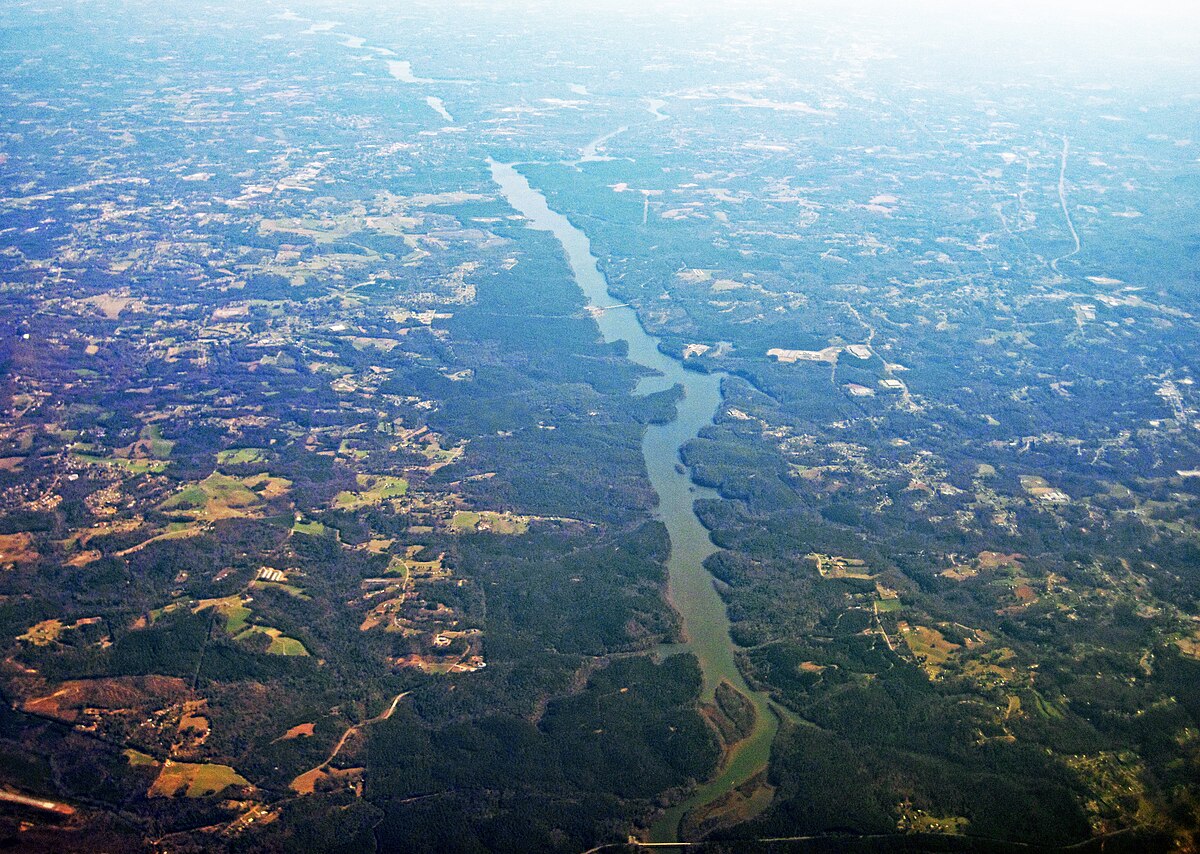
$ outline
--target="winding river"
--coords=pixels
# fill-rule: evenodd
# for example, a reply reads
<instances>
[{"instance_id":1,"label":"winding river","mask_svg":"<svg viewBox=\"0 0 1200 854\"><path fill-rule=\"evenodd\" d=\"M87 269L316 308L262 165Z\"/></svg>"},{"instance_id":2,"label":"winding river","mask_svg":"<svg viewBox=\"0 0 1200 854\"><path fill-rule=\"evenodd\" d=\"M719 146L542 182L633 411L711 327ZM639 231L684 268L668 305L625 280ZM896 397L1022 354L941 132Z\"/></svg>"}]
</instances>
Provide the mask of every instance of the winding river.
<instances>
[{"instance_id":1,"label":"winding river","mask_svg":"<svg viewBox=\"0 0 1200 854\"><path fill-rule=\"evenodd\" d=\"M605 342L627 341L630 360L659 373L640 380L635 393L648 394L681 385L686 395L678 406L677 417L667 425L649 425L642 444L650 481L660 499L656 514L668 530L670 543L668 598L681 617L687 642L666 651L690 651L698 658L703 675L702 702L712 702L717 685L725 680L752 702L757 717L753 731L730 751L717 776L667 812L650 829L651 842L675 841L683 818L691 810L711 803L765 769L779 721L765 694L751 690L737 666L727 611L703 562L717 550L693 510L696 499L719 497L716 491L694 485L688 472L680 467L679 449L711 422L721 402L720 385L724 374L705 374L685 369L681 362L658 351L657 340L644 331L633 308L615 305L586 235L561 214L550 209L544 196L513 166L489 160L492 176L511 206L528 219L531 228L551 232L562 245L575 278L596 316Z\"/></svg>"}]
</instances>

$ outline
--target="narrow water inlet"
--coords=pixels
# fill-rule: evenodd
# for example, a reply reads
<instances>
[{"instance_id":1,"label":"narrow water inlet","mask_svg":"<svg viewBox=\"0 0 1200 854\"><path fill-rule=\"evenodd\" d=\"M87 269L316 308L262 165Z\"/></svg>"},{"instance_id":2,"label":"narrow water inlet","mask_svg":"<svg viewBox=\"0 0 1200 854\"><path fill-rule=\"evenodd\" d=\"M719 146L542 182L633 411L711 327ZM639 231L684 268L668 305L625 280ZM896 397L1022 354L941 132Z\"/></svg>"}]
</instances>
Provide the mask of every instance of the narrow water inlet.
<instances>
[{"instance_id":1,"label":"narrow water inlet","mask_svg":"<svg viewBox=\"0 0 1200 854\"><path fill-rule=\"evenodd\" d=\"M671 547L668 563L668 598L682 619L687 641L679 647L696 655L703 675L702 702L712 703L718 683L726 681L751 702L757 715L753 730L729 752L717 777L697 789L690 797L667 812L651 829L651 842L675 841L681 822L687 812L711 803L755 776L766 767L779 721L765 694L751 690L738 668L726 608L703 561L718 550L694 511L696 499L719 497L715 490L694 485L688 471L680 466L680 448L712 422L721 402L721 373L706 374L688 370L658 349L658 341L643 329L635 311L610 295L606 280L598 268L588 237L563 215L550 209L546 200L513 165L489 161L492 175L510 205L528 219L531 228L552 233L562 246L575 279L591 307L605 310L594 315L605 342L626 341L630 360L659 373L641 380L635 392L644 395L682 385L685 394L671 423L647 427L642 443L649 479L660 500L656 514L668 531Z\"/></svg>"}]
</instances>

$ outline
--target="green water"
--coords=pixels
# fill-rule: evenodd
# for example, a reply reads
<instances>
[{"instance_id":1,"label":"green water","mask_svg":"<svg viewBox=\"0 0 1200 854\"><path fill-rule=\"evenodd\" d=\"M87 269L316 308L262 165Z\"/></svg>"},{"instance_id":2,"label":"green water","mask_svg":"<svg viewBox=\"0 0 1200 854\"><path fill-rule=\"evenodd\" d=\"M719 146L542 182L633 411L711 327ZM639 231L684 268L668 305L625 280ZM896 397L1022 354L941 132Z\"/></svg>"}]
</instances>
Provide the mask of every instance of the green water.
<instances>
[{"instance_id":1,"label":"green water","mask_svg":"<svg viewBox=\"0 0 1200 854\"><path fill-rule=\"evenodd\" d=\"M626 306L604 310L597 321L605 342L627 341L630 359L661 374L641 380L637 388L639 395L667 389L679 384L686 392L673 422L648 427L642 444L650 481L660 499L656 514L665 525L671 539L668 596L683 622L687 643L669 648L673 651L689 650L698 658L703 675L702 700L712 702L716 686L724 679L748 698L756 709L757 721L753 732L736 746L717 777L697 789L689 798L666 813L651 829L651 842L675 841L683 815L695 807L705 805L748 780L766 766L779 722L765 695L751 690L737 667L727 611L703 562L717 550L693 510L696 499L717 497L717 491L693 485L689 473L679 470L679 448L711 422L721 402L720 384L724 374L704 374L684 369L682 363L659 352L656 340L644 331L634 311ZM489 161L493 177L511 206L527 218L533 229L551 232L562 245L574 275L590 306L602 308L616 304L598 267L587 236L562 215L550 209L545 198L513 166Z\"/></svg>"}]
</instances>

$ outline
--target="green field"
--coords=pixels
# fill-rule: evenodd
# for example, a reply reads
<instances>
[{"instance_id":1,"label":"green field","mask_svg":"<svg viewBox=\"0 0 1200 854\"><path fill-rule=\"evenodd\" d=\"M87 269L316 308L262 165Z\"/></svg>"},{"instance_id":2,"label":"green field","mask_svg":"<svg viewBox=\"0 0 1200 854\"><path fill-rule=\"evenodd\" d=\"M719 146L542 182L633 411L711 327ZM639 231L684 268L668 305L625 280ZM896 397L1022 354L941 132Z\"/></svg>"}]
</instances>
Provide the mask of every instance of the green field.
<instances>
[{"instance_id":1,"label":"green field","mask_svg":"<svg viewBox=\"0 0 1200 854\"><path fill-rule=\"evenodd\" d=\"M131 766L138 767L145 767L154 766L158 764L152 756L131 748L122 751Z\"/></svg>"},{"instance_id":2,"label":"green field","mask_svg":"<svg viewBox=\"0 0 1200 854\"><path fill-rule=\"evenodd\" d=\"M104 465L123 469L133 474L138 475L149 473L159 474L166 469L168 463L161 460L131 459L116 457L99 457L91 454L78 452L71 455L81 461L89 464Z\"/></svg>"},{"instance_id":3,"label":"green field","mask_svg":"<svg viewBox=\"0 0 1200 854\"><path fill-rule=\"evenodd\" d=\"M315 537L327 536L329 529L324 524L314 521L296 521L291 528L293 532Z\"/></svg>"},{"instance_id":4,"label":"green field","mask_svg":"<svg viewBox=\"0 0 1200 854\"><path fill-rule=\"evenodd\" d=\"M407 480L401 477L365 475L359 474L356 479L361 489L357 491L341 491L334 499L334 507L343 510L354 510L377 505L384 501L402 497L407 494L409 485Z\"/></svg>"},{"instance_id":5,"label":"green field","mask_svg":"<svg viewBox=\"0 0 1200 854\"><path fill-rule=\"evenodd\" d=\"M146 426L141 432L141 440L152 457L159 460L164 460L169 458L175 444L174 442L163 438L160 427L156 424Z\"/></svg>"},{"instance_id":6,"label":"green field","mask_svg":"<svg viewBox=\"0 0 1200 854\"><path fill-rule=\"evenodd\" d=\"M292 597L305 599L310 598L305 594L304 589L294 585L261 580L257 580L251 583L252 588L269 590L272 589L281 591Z\"/></svg>"},{"instance_id":7,"label":"green field","mask_svg":"<svg viewBox=\"0 0 1200 854\"><path fill-rule=\"evenodd\" d=\"M457 511L451 521L451 527L457 533L483 532L504 535L521 535L527 533L530 519L512 514L489 511Z\"/></svg>"},{"instance_id":8,"label":"green field","mask_svg":"<svg viewBox=\"0 0 1200 854\"><path fill-rule=\"evenodd\" d=\"M259 504L261 498L240 480L214 472L203 480L185 488L160 504L159 509L187 512L198 518L213 520L243 516L245 510Z\"/></svg>"},{"instance_id":9,"label":"green field","mask_svg":"<svg viewBox=\"0 0 1200 854\"><path fill-rule=\"evenodd\" d=\"M250 626L234 638L238 640L244 640L255 634L264 634L272 639L266 651L270 654L289 656L309 656L308 651L299 640L285 636L279 630L272 627L258 626Z\"/></svg>"},{"instance_id":10,"label":"green field","mask_svg":"<svg viewBox=\"0 0 1200 854\"><path fill-rule=\"evenodd\" d=\"M266 449L256 448L238 448L220 451L217 455L217 461L219 465L243 465L266 462L267 458Z\"/></svg>"}]
</instances>

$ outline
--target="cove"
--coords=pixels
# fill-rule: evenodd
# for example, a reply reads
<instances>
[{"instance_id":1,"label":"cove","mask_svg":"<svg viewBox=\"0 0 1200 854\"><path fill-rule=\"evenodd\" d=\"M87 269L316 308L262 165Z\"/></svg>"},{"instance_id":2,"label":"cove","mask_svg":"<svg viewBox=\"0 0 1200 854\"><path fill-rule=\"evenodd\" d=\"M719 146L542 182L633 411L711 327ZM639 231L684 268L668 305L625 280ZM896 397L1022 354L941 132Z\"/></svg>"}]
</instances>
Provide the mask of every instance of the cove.
<instances>
[{"instance_id":1,"label":"cove","mask_svg":"<svg viewBox=\"0 0 1200 854\"><path fill-rule=\"evenodd\" d=\"M767 696L750 688L737 666L728 613L703 562L718 549L694 512L695 500L718 497L717 491L695 485L689 473L680 466L680 448L712 422L721 401L721 373L705 374L685 369L681 362L660 352L657 339L645 332L633 308L615 305L586 235L563 215L550 209L546 200L513 165L488 160L493 179L512 208L524 216L532 229L551 232L562 246L575 279L593 311L605 342L626 341L629 360L659 373L640 380L635 393L644 395L681 385L685 393L673 422L647 427L642 446L650 481L659 498L656 515L667 528L671 546L668 568L668 599L682 619L686 642L667 651L689 651L698 658L703 675L701 702L712 703L717 686L724 680L750 701L757 715L753 730L729 751L716 777L696 789L688 798L665 813L650 830L651 842L675 841L684 816L695 808L709 805L766 768L779 722Z\"/></svg>"}]
</instances>

